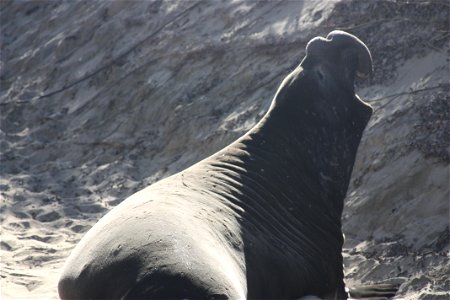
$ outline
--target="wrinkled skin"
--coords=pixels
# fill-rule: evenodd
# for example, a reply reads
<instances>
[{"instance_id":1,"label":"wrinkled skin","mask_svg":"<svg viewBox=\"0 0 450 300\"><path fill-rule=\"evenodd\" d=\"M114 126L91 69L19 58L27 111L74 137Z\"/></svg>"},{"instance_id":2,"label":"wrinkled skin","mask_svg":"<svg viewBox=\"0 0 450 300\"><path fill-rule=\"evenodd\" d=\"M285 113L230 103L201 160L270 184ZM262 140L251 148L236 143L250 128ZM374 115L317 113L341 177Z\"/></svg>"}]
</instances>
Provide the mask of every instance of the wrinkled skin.
<instances>
[{"instance_id":1,"label":"wrinkled skin","mask_svg":"<svg viewBox=\"0 0 450 300\"><path fill-rule=\"evenodd\" d=\"M224 149L183 171L152 185L128 198L101 219L81 240L66 263L59 284L59 292L62 299L255 299L297 299L309 294L324 298L346 299L343 277L341 214L358 146L364 129L373 110L354 94L354 77L359 71L369 72L370 54L363 44L353 36L337 31L326 38L315 38L308 44L306 57L298 67L285 78L274 98L270 109L259 123L245 135Z\"/></svg>"}]
</instances>

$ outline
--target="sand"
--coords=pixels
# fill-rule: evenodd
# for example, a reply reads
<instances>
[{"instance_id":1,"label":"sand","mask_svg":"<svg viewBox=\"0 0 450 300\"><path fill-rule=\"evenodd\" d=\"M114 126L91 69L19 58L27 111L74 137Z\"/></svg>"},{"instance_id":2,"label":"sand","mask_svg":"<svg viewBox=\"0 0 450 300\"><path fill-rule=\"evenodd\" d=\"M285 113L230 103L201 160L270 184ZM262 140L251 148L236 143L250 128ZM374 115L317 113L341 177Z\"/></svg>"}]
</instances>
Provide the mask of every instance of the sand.
<instances>
[{"instance_id":1,"label":"sand","mask_svg":"<svg viewBox=\"0 0 450 300\"><path fill-rule=\"evenodd\" d=\"M359 36L371 49L374 60L374 75L369 82L358 82L357 93L376 109L360 145L343 216L345 270L347 283L397 282L401 284L398 299L447 299L450 288L449 236L449 154L450 134L448 2L442 1L310 1L270 2L235 1L213 2L175 1L62 1L1 1L0 6L1 43L0 76L0 139L1 299L58 299L56 287L59 271L70 252L86 231L102 216L129 195L150 184L185 168L223 147L252 127L267 109L280 81L303 57L305 44L312 37L325 34L334 29L344 29Z\"/></svg>"}]
</instances>

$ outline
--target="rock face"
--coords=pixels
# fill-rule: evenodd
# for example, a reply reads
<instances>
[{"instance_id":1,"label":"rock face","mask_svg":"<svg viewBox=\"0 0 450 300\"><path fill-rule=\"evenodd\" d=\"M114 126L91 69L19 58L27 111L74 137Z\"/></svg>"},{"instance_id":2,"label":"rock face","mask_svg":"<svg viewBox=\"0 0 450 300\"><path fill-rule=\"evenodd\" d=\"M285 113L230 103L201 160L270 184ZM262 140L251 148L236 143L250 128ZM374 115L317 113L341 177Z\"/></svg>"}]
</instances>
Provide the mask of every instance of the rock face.
<instances>
[{"instance_id":1,"label":"rock face","mask_svg":"<svg viewBox=\"0 0 450 300\"><path fill-rule=\"evenodd\" d=\"M333 29L343 29L360 37L372 50L375 72L373 78L357 87L358 94L374 107L374 114L361 144L343 217L343 229L346 234L345 267L348 285L390 280L401 283L399 295L411 299L446 298L449 284L449 168L450 118L448 52L448 3L420 1L411 2L379 1L293 1L284 3L232 1L218 2L168 1L59 1L1 2L0 10L2 53L1 58L0 120L2 255L2 297L56 297L56 281L63 262L84 232L112 207L137 190L186 167L227 145L255 124L266 110L281 80L303 58L306 41L315 36L324 35Z\"/></svg>"}]
</instances>

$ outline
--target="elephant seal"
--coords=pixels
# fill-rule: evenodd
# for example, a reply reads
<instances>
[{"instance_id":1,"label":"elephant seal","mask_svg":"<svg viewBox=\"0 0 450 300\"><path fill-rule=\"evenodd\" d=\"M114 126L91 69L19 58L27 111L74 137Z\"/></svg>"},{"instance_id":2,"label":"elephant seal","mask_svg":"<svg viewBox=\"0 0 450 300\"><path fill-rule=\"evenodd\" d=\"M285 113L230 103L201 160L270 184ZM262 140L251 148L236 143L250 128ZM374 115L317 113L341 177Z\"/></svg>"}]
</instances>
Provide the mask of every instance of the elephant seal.
<instances>
[{"instance_id":1,"label":"elephant seal","mask_svg":"<svg viewBox=\"0 0 450 300\"><path fill-rule=\"evenodd\" d=\"M364 129L372 113L371 107L359 99L354 90L354 76L368 76L372 70L371 54L366 46L356 36L340 31L332 31L326 38L316 37L307 44L305 57L297 68L283 80L267 113L250 131L227 147L181 172L160 181L138 192L125 200L103 217L82 239L71 254L65 265L58 285L60 297L66 299L295 299L310 295L322 298L347 299L343 278L341 214L358 146Z\"/></svg>"}]
</instances>

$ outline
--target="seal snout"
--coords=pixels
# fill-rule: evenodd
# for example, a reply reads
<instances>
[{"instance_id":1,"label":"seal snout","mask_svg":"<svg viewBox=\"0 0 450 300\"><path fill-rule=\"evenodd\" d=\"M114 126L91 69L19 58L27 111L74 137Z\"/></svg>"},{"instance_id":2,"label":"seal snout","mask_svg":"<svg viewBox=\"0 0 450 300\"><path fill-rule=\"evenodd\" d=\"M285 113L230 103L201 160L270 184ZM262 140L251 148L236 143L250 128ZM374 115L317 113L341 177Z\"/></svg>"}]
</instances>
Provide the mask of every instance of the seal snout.
<instances>
[{"instance_id":1,"label":"seal snout","mask_svg":"<svg viewBox=\"0 0 450 300\"><path fill-rule=\"evenodd\" d=\"M345 75L349 80L353 81L355 76L364 79L369 77L372 73L372 59L371 54L367 46L362 41L352 34L339 30L334 30L328 34L326 38L318 37L311 39L306 48L306 59L308 58L317 63L321 63L325 62L337 65L341 68L346 70Z\"/></svg>"},{"instance_id":2,"label":"seal snout","mask_svg":"<svg viewBox=\"0 0 450 300\"><path fill-rule=\"evenodd\" d=\"M371 53L368 48L360 39L353 35L343 31L339 30L334 30L327 35L327 39L334 43L337 47L341 48L345 51L351 51L356 55L357 59L357 64L356 75L361 78L366 78L371 75L373 70Z\"/></svg>"}]
</instances>

